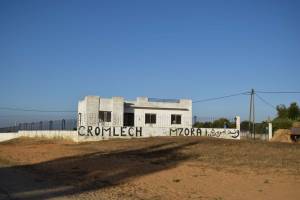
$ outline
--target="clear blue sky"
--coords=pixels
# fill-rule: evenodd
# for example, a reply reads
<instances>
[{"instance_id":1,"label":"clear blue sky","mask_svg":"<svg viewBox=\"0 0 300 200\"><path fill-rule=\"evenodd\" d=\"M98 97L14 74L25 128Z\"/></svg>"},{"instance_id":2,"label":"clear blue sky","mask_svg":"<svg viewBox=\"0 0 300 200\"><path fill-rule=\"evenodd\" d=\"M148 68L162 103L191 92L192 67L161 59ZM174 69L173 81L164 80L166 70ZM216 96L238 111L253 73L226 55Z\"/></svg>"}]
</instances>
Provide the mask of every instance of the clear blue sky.
<instances>
[{"instance_id":1,"label":"clear blue sky","mask_svg":"<svg viewBox=\"0 0 300 200\"><path fill-rule=\"evenodd\" d=\"M230 1L225 0L187 1L148 1L144 0L128 1L70 1L55 0L41 1L8 1L0 0L0 106L11 107L64 110L77 110L77 101L86 95L117 96L133 99L137 96L144 96L164 98L190 98L194 100L225 95L252 89L263 90L300 90L299 78L300 72L300 1L252 0L246 1L242 0ZM193 113L202 116L228 116L241 115L244 120L248 115L248 95L219 101L195 104ZM0 125L21 121L65 117L71 114L26 113L0 110ZM263 97L275 105L282 103L287 104L294 100L299 103L300 95L263 95ZM257 118L261 120L274 115L274 110L257 100Z\"/></svg>"}]
</instances>

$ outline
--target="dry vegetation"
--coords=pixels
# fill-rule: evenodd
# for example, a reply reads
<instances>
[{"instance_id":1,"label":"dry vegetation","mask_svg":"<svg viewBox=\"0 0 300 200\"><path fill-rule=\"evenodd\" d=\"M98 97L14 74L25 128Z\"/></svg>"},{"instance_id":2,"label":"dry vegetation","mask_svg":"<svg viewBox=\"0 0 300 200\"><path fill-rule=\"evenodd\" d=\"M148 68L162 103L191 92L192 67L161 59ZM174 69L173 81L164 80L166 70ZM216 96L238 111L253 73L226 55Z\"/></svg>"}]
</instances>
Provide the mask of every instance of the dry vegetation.
<instances>
[{"instance_id":1,"label":"dry vegetation","mask_svg":"<svg viewBox=\"0 0 300 200\"><path fill-rule=\"evenodd\" d=\"M0 143L0 163L9 164L9 168L24 169L38 175L37 180L42 181L53 181L57 187L69 186L73 189L65 190L58 194L51 194L50 197L60 198L66 195L70 198L105 199L211 199L280 199L284 198L293 199L300 195L299 189L300 165L300 144L269 143L256 141L237 141L198 137L171 137L169 138L157 138L122 140L115 140L77 144L60 140L52 140L30 139L23 138L3 143Z\"/></svg>"}]
</instances>

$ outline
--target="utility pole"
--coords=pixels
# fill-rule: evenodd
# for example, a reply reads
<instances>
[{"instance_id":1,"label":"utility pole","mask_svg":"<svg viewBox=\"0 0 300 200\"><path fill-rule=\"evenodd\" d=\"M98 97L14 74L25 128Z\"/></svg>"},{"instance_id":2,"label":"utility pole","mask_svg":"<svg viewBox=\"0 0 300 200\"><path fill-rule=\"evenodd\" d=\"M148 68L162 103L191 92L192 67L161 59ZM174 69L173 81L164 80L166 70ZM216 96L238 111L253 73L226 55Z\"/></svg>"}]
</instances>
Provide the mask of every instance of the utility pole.
<instances>
[{"instance_id":1,"label":"utility pole","mask_svg":"<svg viewBox=\"0 0 300 200\"><path fill-rule=\"evenodd\" d=\"M252 123L254 136L254 141L256 139L255 136L256 136L255 125L255 94L254 89L252 89L252 93L251 91L253 98L252 102L253 104L253 109L252 107L253 114L252 112L253 119Z\"/></svg>"},{"instance_id":2,"label":"utility pole","mask_svg":"<svg viewBox=\"0 0 300 200\"><path fill-rule=\"evenodd\" d=\"M252 89L250 95L250 105L249 120L249 132L252 137L252 132L255 140L255 104L254 97L255 93L254 89ZM251 128L251 124L252 122L252 126Z\"/></svg>"},{"instance_id":3,"label":"utility pole","mask_svg":"<svg viewBox=\"0 0 300 200\"><path fill-rule=\"evenodd\" d=\"M252 91L250 94L250 104L249 119L249 127L248 125L250 137L252 138L251 124L252 116L252 98L253 100Z\"/></svg>"}]
</instances>

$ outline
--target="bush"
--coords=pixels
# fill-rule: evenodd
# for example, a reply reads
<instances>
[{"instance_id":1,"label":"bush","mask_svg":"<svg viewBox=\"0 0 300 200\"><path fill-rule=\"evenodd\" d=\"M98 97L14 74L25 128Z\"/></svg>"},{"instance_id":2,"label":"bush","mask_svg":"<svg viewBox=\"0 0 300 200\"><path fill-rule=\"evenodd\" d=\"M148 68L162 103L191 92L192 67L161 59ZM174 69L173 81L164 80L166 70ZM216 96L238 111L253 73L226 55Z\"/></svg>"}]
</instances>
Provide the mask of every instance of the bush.
<instances>
[{"instance_id":1,"label":"bush","mask_svg":"<svg viewBox=\"0 0 300 200\"><path fill-rule=\"evenodd\" d=\"M194 123L194 127L201 128L224 128L225 123L227 126L227 128L235 128L235 126L236 126L234 122L230 122L228 119L224 118L219 118L221 119L218 119L212 122L198 122Z\"/></svg>"},{"instance_id":2,"label":"bush","mask_svg":"<svg viewBox=\"0 0 300 200\"><path fill-rule=\"evenodd\" d=\"M286 118L277 118L272 121L273 127L273 131L275 131L279 129L290 129L292 126L293 122L294 121Z\"/></svg>"},{"instance_id":3,"label":"bush","mask_svg":"<svg viewBox=\"0 0 300 200\"><path fill-rule=\"evenodd\" d=\"M267 133L268 122L264 122L264 121L260 123L255 123L255 133L258 134L263 134ZM241 131L249 131L249 121L242 121L241 124ZM250 129L252 133L253 131L253 124L254 123L250 122Z\"/></svg>"},{"instance_id":4,"label":"bush","mask_svg":"<svg viewBox=\"0 0 300 200\"><path fill-rule=\"evenodd\" d=\"M264 122L264 121L260 123L256 123L255 126L255 133L260 134L265 134L267 133L268 123L269 122Z\"/></svg>"},{"instance_id":5,"label":"bush","mask_svg":"<svg viewBox=\"0 0 300 200\"><path fill-rule=\"evenodd\" d=\"M248 131L249 129L249 121L242 121L240 125L241 131Z\"/></svg>"},{"instance_id":6,"label":"bush","mask_svg":"<svg viewBox=\"0 0 300 200\"><path fill-rule=\"evenodd\" d=\"M211 122L196 122L194 125L194 127L199 128L212 128L213 127Z\"/></svg>"}]
</instances>

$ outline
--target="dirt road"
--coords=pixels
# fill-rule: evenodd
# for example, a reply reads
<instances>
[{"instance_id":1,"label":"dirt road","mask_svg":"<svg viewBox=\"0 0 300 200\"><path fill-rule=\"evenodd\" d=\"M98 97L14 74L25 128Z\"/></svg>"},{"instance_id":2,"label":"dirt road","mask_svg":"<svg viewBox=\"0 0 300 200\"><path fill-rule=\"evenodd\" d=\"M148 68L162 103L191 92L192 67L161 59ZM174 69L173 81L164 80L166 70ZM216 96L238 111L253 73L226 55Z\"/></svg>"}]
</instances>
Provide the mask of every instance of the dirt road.
<instances>
[{"instance_id":1,"label":"dirt road","mask_svg":"<svg viewBox=\"0 0 300 200\"><path fill-rule=\"evenodd\" d=\"M298 199L300 195L300 145L293 144L268 143L256 141L234 141L200 137L177 137L175 138L157 138L122 140L114 140L98 142L77 144L64 141L54 141L35 139L18 139L10 142L0 143L0 199L171 199L246 199Z\"/></svg>"}]
</instances>

